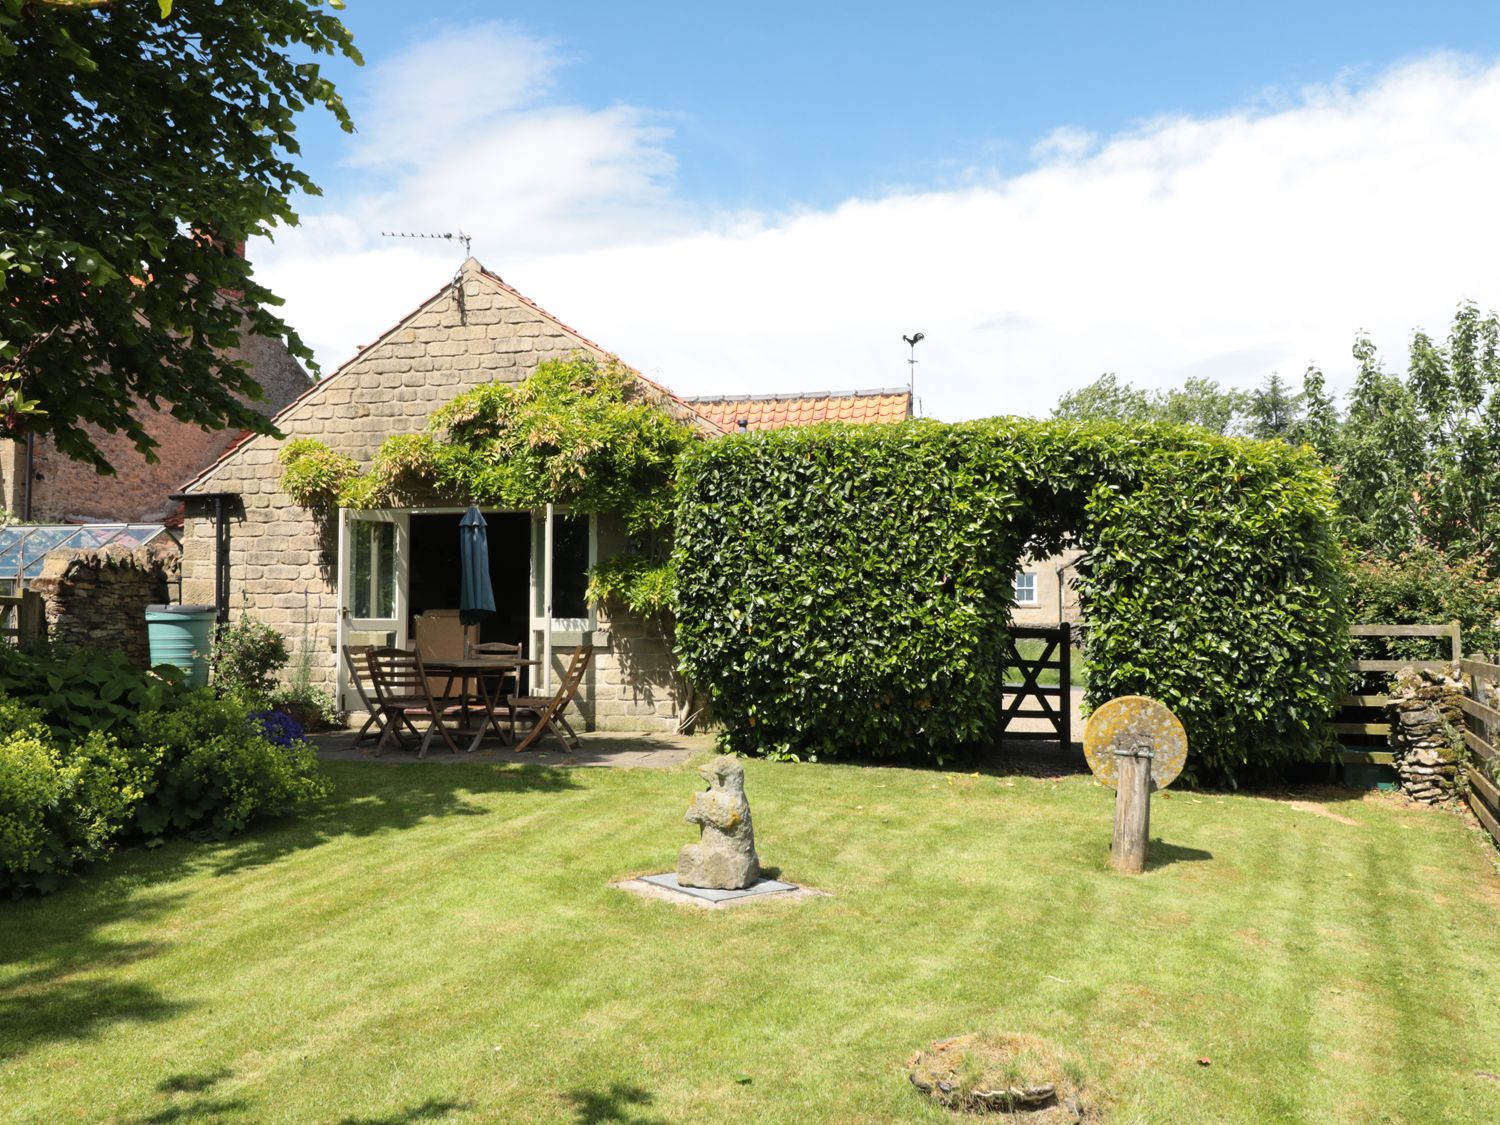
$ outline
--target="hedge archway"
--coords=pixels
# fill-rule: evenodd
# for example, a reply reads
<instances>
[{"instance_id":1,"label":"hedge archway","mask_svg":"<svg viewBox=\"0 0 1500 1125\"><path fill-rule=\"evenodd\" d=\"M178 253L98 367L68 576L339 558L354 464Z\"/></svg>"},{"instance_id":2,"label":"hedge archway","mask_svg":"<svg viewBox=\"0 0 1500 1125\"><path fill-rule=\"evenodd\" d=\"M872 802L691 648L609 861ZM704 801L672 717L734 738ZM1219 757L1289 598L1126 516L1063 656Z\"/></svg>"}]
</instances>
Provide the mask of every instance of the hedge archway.
<instances>
[{"instance_id":1,"label":"hedge archway","mask_svg":"<svg viewBox=\"0 0 1500 1125\"><path fill-rule=\"evenodd\" d=\"M1071 539L1087 550L1077 579L1089 625L1089 706L1127 692L1154 695L1178 713L1190 733L1189 769L1200 779L1246 776L1287 760L1320 758L1330 747L1328 718L1341 691L1347 644L1344 568L1331 477L1313 453L1276 443L1221 437L1184 426L1049 422L1006 418L948 425L924 420L891 427L828 426L731 436L687 450L682 469L676 530L677 644L684 671L716 701L726 749L769 756L877 759L918 754L940 761L988 736L996 717L1016 566L1023 552L1049 553Z\"/></svg>"}]
</instances>

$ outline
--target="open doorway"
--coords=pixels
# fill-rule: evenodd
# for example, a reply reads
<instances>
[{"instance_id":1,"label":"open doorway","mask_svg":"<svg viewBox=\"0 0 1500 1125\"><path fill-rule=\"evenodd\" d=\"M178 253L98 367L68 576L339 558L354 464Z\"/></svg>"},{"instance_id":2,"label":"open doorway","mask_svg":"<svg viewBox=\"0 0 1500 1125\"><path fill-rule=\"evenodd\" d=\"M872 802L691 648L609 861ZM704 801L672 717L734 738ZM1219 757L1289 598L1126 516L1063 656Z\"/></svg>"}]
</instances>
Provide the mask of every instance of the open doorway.
<instances>
[{"instance_id":1,"label":"open doorway","mask_svg":"<svg viewBox=\"0 0 1500 1125\"><path fill-rule=\"evenodd\" d=\"M527 644L531 625L528 603L531 574L531 516L523 512L487 512L489 565L496 612L485 619L479 628L482 643L501 642ZM461 513L413 513L410 518L410 550L408 612L412 617L436 609L457 609L460 603L461 573L459 528Z\"/></svg>"}]
</instances>

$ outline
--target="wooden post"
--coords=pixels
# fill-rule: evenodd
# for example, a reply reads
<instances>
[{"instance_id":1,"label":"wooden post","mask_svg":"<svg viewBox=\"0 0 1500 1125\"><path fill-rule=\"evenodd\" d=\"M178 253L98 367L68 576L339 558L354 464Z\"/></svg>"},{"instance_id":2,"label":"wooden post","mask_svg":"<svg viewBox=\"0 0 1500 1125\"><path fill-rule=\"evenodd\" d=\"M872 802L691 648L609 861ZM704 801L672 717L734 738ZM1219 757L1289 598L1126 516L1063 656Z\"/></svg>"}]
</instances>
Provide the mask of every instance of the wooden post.
<instances>
[{"instance_id":1,"label":"wooden post","mask_svg":"<svg viewBox=\"0 0 1500 1125\"><path fill-rule=\"evenodd\" d=\"M1149 743L1139 743L1134 748L1116 750L1117 789L1111 859L1112 866L1123 873L1136 874L1143 872L1148 850L1152 755Z\"/></svg>"},{"instance_id":2,"label":"wooden post","mask_svg":"<svg viewBox=\"0 0 1500 1125\"><path fill-rule=\"evenodd\" d=\"M16 622L18 629L18 644L23 647L31 646L41 641L46 634L45 617L45 601L38 592L28 588L22 591L20 603L16 611Z\"/></svg>"},{"instance_id":3,"label":"wooden post","mask_svg":"<svg viewBox=\"0 0 1500 1125\"><path fill-rule=\"evenodd\" d=\"M1066 754L1071 750L1071 723L1072 706L1071 699L1071 627L1069 622L1063 621L1060 625L1061 638L1059 652L1059 665L1060 747L1061 751Z\"/></svg>"}]
</instances>

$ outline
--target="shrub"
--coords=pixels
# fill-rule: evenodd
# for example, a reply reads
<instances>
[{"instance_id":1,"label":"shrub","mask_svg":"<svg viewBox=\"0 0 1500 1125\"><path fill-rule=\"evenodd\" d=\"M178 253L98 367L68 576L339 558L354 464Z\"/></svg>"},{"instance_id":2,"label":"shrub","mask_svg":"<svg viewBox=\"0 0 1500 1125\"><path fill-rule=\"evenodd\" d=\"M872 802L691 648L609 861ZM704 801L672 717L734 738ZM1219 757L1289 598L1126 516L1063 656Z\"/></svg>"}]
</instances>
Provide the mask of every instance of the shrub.
<instances>
[{"instance_id":1,"label":"shrub","mask_svg":"<svg viewBox=\"0 0 1500 1125\"><path fill-rule=\"evenodd\" d=\"M1373 624L1442 624L1459 621L1466 652L1500 653L1500 577L1491 577L1487 557L1455 555L1424 541L1392 558L1368 553L1355 561L1351 569L1350 598L1354 621ZM1369 655L1379 657L1389 655L1399 659L1447 659L1446 640L1440 649L1432 639L1396 639L1370 642ZM1389 652L1374 652L1374 645L1389 646Z\"/></svg>"},{"instance_id":2,"label":"shrub","mask_svg":"<svg viewBox=\"0 0 1500 1125\"><path fill-rule=\"evenodd\" d=\"M189 694L179 707L140 714L122 736L152 767L152 775L134 815L134 826L145 836L157 836L173 830L221 838L243 829L254 817L288 812L325 794L326 787L310 745L298 739L279 746L236 699L216 697L210 690L203 689Z\"/></svg>"},{"instance_id":3,"label":"shrub","mask_svg":"<svg viewBox=\"0 0 1500 1125\"><path fill-rule=\"evenodd\" d=\"M331 691L318 685L295 684L279 686L272 691L268 700L270 709L284 713L306 729L323 730L341 727L344 715L339 711Z\"/></svg>"},{"instance_id":4,"label":"shrub","mask_svg":"<svg viewBox=\"0 0 1500 1125\"><path fill-rule=\"evenodd\" d=\"M991 735L996 714L1016 563L1024 550L1053 551L1072 533L1089 549L1079 568L1079 588L1092 631L1087 652L1090 706L1127 692L1152 695L1176 710L1190 733L1190 767L1200 779L1232 777L1327 751L1329 714L1341 689L1346 658L1344 575L1329 477L1312 454L1274 443L1224 438L1186 427L993 420L953 425L919 421L892 427L831 426L733 436L689 450L684 461L675 558L677 635L683 671L711 695L724 722L726 749L777 756L887 757L916 754L940 760Z\"/></svg>"},{"instance_id":5,"label":"shrub","mask_svg":"<svg viewBox=\"0 0 1500 1125\"><path fill-rule=\"evenodd\" d=\"M241 615L236 621L219 629L215 640L212 661L213 682L220 693L233 697L251 707L266 707L275 688L277 673L289 663L290 655L286 640L280 632L246 615Z\"/></svg>"},{"instance_id":6,"label":"shrub","mask_svg":"<svg viewBox=\"0 0 1500 1125\"><path fill-rule=\"evenodd\" d=\"M22 657L0 645L0 684L10 697L0 695L0 890L52 890L71 869L107 854L117 842L180 831L221 838L243 828L256 816L286 812L322 795L326 787L299 724L285 715L270 721L252 719L238 699L218 697L212 689L187 689L175 677L133 670L119 658L80 652L40 652Z\"/></svg>"},{"instance_id":7,"label":"shrub","mask_svg":"<svg viewBox=\"0 0 1500 1125\"><path fill-rule=\"evenodd\" d=\"M137 669L120 653L99 654L80 649L30 649L23 651L0 644L0 697L9 696L40 712L42 720L63 743L95 730L110 731L141 709L155 709L181 690L181 671L167 665L148 671Z\"/></svg>"},{"instance_id":8,"label":"shrub","mask_svg":"<svg viewBox=\"0 0 1500 1125\"><path fill-rule=\"evenodd\" d=\"M116 744L103 733L93 732L74 745L60 748L38 710L0 699L0 889L12 893L27 889L50 891L75 867L108 854L141 794L139 769L132 766Z\"/></svg>"}]
</instances>

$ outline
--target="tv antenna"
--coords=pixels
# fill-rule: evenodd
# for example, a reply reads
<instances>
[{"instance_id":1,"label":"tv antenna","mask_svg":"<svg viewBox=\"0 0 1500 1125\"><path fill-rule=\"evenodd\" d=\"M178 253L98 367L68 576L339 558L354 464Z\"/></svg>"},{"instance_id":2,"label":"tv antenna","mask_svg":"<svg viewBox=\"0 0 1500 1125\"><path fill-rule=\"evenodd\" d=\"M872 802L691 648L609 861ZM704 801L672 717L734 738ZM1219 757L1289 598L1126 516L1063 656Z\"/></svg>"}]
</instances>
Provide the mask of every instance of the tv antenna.
<instances>
[{"instance_id":1,"label":"tv antenna","mask_svg":"<svg viewBox=\"0 0 1500 1125\"><path fill-rule=\"evenodd\" d=\"M470 251L472 237L460 229L456 232L434 233L380 232L382 237L413 239L429 239L458 240L463 243L465 258L471 256Z\"/></svg>"},{"instance_id":2,"label":"tv antenna","mask_svg":"<svg viewBox=\"0 0 1500 1125\"><path fill-rule=\"evenodd\" d=\"M917 332L909 336L903 335L902 339L910 346L909 371L909 392L912 398L914 409L916 404L915 387L915 367L918 362L915 357L915 346L925 338L923 332Z\"/></svg>"}]
</instances>

